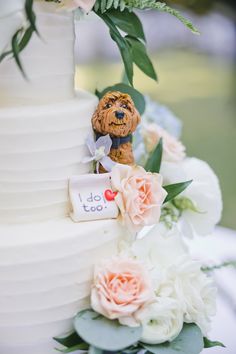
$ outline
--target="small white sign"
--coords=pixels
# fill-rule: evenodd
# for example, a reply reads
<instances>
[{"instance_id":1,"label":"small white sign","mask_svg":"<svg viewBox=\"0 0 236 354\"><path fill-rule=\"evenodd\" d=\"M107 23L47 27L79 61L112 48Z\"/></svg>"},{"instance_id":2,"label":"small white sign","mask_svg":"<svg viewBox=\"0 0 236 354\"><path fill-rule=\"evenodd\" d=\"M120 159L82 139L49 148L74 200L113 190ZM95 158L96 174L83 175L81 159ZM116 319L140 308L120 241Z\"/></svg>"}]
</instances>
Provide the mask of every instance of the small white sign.
<instances>
[{"instance_id":1,"label":"small white sign","mask_svg":"<svg viewBox=\"0 0 236 354\"><path fill-rule=\"evenodd\" d=\"M76 222L96 220L101 219L109 219L118 218L119 210L115 201L116 193L111 190L110 176L109 172L104 174L90 174L78 176L72 176L69 181L69 190L70 198L72 206L71 218Z\"/></svg>"}]
</instances>

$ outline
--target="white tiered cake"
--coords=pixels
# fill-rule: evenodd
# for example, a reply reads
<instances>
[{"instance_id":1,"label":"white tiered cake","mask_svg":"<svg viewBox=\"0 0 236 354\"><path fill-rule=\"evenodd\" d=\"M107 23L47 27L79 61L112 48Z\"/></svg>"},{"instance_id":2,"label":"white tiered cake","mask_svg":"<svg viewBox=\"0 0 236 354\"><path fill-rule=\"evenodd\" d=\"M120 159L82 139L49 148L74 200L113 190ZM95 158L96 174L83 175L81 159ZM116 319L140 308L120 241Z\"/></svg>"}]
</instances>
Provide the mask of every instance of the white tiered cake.
<instances>
[{"instance_id":1,"label":"white tiered cake","mask_svg":"<svg viewBox=\"0 0 236 354\"><path fill-rule=\"evenodd\" d=\"M55 5L38 1L35 6L41 39L35 36L23 53L21 57L30 81L25 81L12 60L5 61L0 67L0 354L53 354L56 344L52 338L66 333L71 330L73 316L81 309L87 306L93 264L99 259L116 252L118 237L123 233L116 220L97 221L81 223L73 223L69 217L68 180L70 176L87 173L90 168L89 164L82 164L81 159L86 154L85 139L91 128L91 117L97 102L96 96L83 92L74 93L74 59L73 55L74 37L73 20L72 15L58 12Z\"/></svg>"}]
</instances>

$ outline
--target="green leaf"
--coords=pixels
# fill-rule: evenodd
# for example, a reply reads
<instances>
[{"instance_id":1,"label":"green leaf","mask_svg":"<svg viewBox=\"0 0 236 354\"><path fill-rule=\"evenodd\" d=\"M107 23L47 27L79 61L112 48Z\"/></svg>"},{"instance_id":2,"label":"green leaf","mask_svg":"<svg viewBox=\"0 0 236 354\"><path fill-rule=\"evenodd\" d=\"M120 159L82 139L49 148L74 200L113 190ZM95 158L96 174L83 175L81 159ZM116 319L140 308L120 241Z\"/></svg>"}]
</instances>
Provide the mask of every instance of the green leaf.
<instances>
[{"instance_id":1,"label":"green leaf","mask_svg":"<svg viewBox=\"0 0 236 354\"><path fill-rule=\"evenodd\" d=\"M8 50L10 51L5 52L0 55L0 63L8 56L12 54L12 50Z\"/></svg>"},{"instance_id":2,"label":"green leaf","mask_svg":"<svg viewBox=\"0 0 236 354\"><path fill-rule=\"evenodd\" d=\"M218 341L212 341L209 339L205 337L203 338L204 342L204 348L208 348L217 347L215 346L224 347L225 349L225 345L222 343Z\"/></svg>"},{"instance_id":3,"label":"green leaf","mask_svg":"<svg viewBox=\"0 0 236 354\"><path fill-rule=\"evenodd\" d=\"M83 343L83 340L79 337L77 333L74 332L66 337L62 338L58 338L56 337L53 339L62 345L68 348L72 347L79 344Z\"/></svg>"},{"instance_id":4,"label":"green leaf","mask_svg":"<svg viewBox=\"0 0 236 354\"><path fill-rule=\"evenodd\" d=\"M139 38L145 41L145 36L142 24L140 20L137 15L133 12L131 12L126 9L122 13L118 11L112 10L111 10L106 14L109 14L109 16L113 21L116 26L124 32L131 36Z\"/></svg>"},{"instance_id":5,"label":"green leaf","mask_svg":"<svg viewBox=\"0 0 236 354\"><path fill-rule=\"evenodd\" d=\"M169 185L163 187L167 192L168 194L164 202L164 203L168 202L173 199L178 195L184 191L192 182L192 180L188 180L190 181L182 182L178 183Z\"/></svg>"},{"instance_id":6,"label":"green leaf","mask_svg":"<svg viewBox=\"0 0 236 354\"><path fill-rule=\"evenodd\" d=\"M102 316L91 310L86 310L80 312L76 317L74 321L74 327L79 336L86 342L93 346L102 350L113 351L117 351L122 350L136 343L140 340L142 333L142 327L132 327L124 326L120 325L117 320L110 320Z\"/></svg>"},{"instance_id":7,"label":"green leaf","mask_svg":"<svg viewBox=\"0 0 236 354\"><path fill-rule=\"evenodd\" d=\"M203 347L203 337L201 331L197 325L193 324L184 324L183 328L181 332L177 338L171 342L167 342L162 344L154 345L142 344L145 349L149 352L155 354L198 354L202 351Z\"/></svg>"},{"instance_id":8,"label":"green leaf","mask_svg":"<svg viewBox=\"0 0 236 354\"><path fill-rule=\"evenodd\" d=\"M31 38L34 31L33 31L32 27L29 27L25 32L20 42L19 43L19 51L21 52L28 44Z\"/></svg>"},{"instance_id":9,"label":"green leaf","mask_svg":"<svg viewBox=\"0 0 236 354\"><path fill-rule=\"evenodd\" d=\"M35 31L39 36L39 33L36 26L36 18L35 14L33 10L33 6L34 0L25 0L25 10L27 17L28 20L34 32Z\"/></svg>"},{"instance_id":10,"label":"green leaf","mask_svg":"<svg viewBox=\"0 0 236 354\"><path fill-rule=\"evenodd\" d=\"M17 65L25 78L26 78L26 74L25 73L19 57L20 50L18 42L18 38L21 33L22 33L22 29L19 29L14 35L12 39L12 49L13 55Z\"/></svg>"},{"instance_id":11,"label":"green leaf","mask_svg":"<svg viewBox=\"0 0 236 354\"><path fill-rule=\"evenodd\" d=\"M162 137L159 142L149 158L145 166L145 170L149 172L155 173L159 173L161 165L163 148L163 144Z\"/></svg>"},{"instance_id":12,"label":"green leaf","mask_svg":"<svg viewBox=\"0 0 236 354\"><path fill-rule=\"evenodd\" d=\"M135 105L135 106L141 115L144 113L145 109L145 100L143 95L138 91L132 87L126 84L122 83L119 83L112 86L106 88L101 92L96 91L96 93L98 96L100 100L105 94L106 93L110 91L118 91L129 94L133 100Z\"/></svg>"},{"instance_id":13,"label":"green leaf","mask_svg":"<svg viewBox=\"0 0 236 354\"><path fill-rule=\"evenodd\" d=\"M102 18L109 28L111 37L117 44L121 54L125 68L126 73L129 81L132 86L133 84L133 62L131 50L126 40L122 36L116 26L112 19L111 19L107 13L103 14L98 12L98 16Z\"/></svg>"},{"instance_id":14,"label":"green leaf","mask_svg":"<svg viewBox=\"0 0 236 354\"><path fill-rule=\"evenodd\" d=\"M133 60L134 62L140 69L142 71L148 76L153 79L157 81L157 75L155 71L154 67L147 53L145 45L141 41L136 38L129 36L124 37L126 38L126 39L129 43L131 47L132 51Z\"/></svg>"},{"instance_id":15,"label":"green leaf","mask_svg":"<svg viewBox=\"0 0 236 354\"><path fill-rule=\"evenodd\" d=\"M89 347L86 343L83 343L76 345L72 347L65 349L57 349L56 347L56 350L62 353L70 353L81 350L86 351L87 351Z\"/></svg>"},{"instance_id":16,"label":"green leaf","mask_svg":"<svg viewBox=\"0 0 236 354\"><path fill-rule=\"evenodd\" d=\"M122 78L121 79L121 83L128 85L129 85L129 80L128 79L125 71L123 71Z\"/></svg>"}]
</instances>

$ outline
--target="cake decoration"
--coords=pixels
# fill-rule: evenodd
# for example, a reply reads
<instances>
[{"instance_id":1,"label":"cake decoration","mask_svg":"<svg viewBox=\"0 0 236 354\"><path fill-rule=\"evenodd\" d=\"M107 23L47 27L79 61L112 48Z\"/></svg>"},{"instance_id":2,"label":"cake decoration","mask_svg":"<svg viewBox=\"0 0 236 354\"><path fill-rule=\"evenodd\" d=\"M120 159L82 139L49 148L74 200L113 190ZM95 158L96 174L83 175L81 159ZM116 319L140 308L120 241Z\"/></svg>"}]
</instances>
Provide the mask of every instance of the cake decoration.
<instances>
[{"instance_id":1,"label":"cake decoration","mask_svg":"<svg viewBox=\"0 0 236 354\"><path fill-rule=\"evenodd\" d=\"M104 219L115 219L118 217L119 211L115 201L115 197L111 198L112 194L111 187L110 174L88 174L86 175L78 176L74 176L70 178L69 185L69 193L73 211L70 214L73 221L77 222Z\"/></svg>"},{"instance_id":2,"label":"cake decoration","mask_svg":"<svg viewBox=\"0 0 236 354\"><path fill-rule=\"evenodd\" d=\"M92 156L84 157L82 160L83 163L88 163L93 161L95 164L95 169L98 174L99 172L99 166L101 165L103 169L109 172L115 164L108 155L109 155L112 145L112 140L108 134L100 137L96 140L95 139L93 135L94 134L89 134L89 135L86 140L86 144L88 148L91 155Z\"/></svg>"},{"instance_id":3,"label":"cake decoration","mask_svg":"<svg viewBox=\"0 0 236 354\"><path fill-rule=\"evenodd\" d=\"M114 192L110 189L106 189L108 190L105 190L104 195L107 201L110 201L115 200L116 195L117 197L118 192Z\"/></svg>"},{"instance_id":4,"label":"cake decoration","mask_svg":"<svg viewBox=\"0 0 236 354\"><path fill-rule=\"evenodd\" d=\"M158 223L160 218L162 205L164 203L167 193L162 185L163 181L161 174L146 172L144 168L140 166L131 166L118 164L112 169L111 176L111 182L113 190L118 192L115 199L120 211L123 222L130 232L135 234L141 230L145 226L150 226Z\"/></svg>"},{"instance_id":5,"label":"cake decoration","mask_svg":"<svg viewBox=\"0 0 236 354\"><path fill-rule=\"evenodd\" d=\"M97 140L108 133L112 141L111 150L110 148L109 156L114 162L124 164L132 165L135 163L133 154L132 143L132 135L140 122L141 118L139 113L135 107L132 98L127 94L116 91L106 93L100 101L96 110L92 118L92 124ZM99 172L106 172L104 166L100 166Z\"/></svg>"}]
</instances>

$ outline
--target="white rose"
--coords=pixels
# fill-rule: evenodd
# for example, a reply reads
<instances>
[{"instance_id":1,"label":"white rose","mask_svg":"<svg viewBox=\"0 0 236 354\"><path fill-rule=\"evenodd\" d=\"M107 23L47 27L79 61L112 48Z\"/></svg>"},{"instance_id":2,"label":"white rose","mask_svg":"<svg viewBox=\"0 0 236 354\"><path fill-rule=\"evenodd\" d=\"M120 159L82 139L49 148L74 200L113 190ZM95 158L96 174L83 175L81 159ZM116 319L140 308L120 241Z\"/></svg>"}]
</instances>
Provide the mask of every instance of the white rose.
<instances>
[{"instance_id":1,"label":"white rose","mask_svg":"<svg viewBox=\"0 0 236 354\"><path fill-rule=\"evenodd\" d=\"M151 269L156 266L159 268L161 267L165 267L171 264L178 258L186 253L187 249L177 228L175 226L170 230L165 227L162 222L151 229L151 231L141 239L137 239L133 244L131 248L131 252L134 257L147 263Z\"/></svg>"},{"instance_id":2,"label":"white rose","mask_svg":"<svg viewBox=\"0 0 236 354\"><path fill-rule=\"evenodd\" d=\"M183 325L183 313L179 307L177 301L167 297L158 297L155 302L151 304L137 312L136 316L137 320L141 322L143 329L141 340L142 342L150 344L156 344L163 343L167 341L171 341L175 339L179 334L182 329Z\"/></svg>"},{"instance_id":3,"label":"white rose","mask_svg":"<svg viewBox=\"0 0 236 354\"><path fill-rule=\"evenodd\" d=\"M184 314L184 322L191 323L196 323L201 329L203 334L206 335L210 328L211 316L214 316L216 311L216 288L213 283L212 278L208 277L201 269L199 263L191 260L191 258L186 256L180 259L166 270L165 276L162 276L162 281L156 282L157 286L155 292L160 296L167 295L175 299L179 304Z\"/></svg>"},{"instance_id":4,"label":"white rose","mask_svg":"<svg viewBox=\"0 0 236 354\"><path fill-rule=\"evenodd\" d=\"M60 3L59 8L64 9L69 11L73 11L79 8L85 11L85 13L89 13L92 9L96 1L97 0L62 0Z\"/></svg>"},{"instance_id":5,"label":"white rose","mask_svg":"<svg viewBox=\"0 0 236 354\"><path fill-rule=\"evenodd\" d=\"M12 37L19 28L21 28L25 18L23 8L24 10L24 0L19 0L15 1L0 1L0 55L1 55L11 42Z\"/></svg>"},{"instance_id":6,"label":"white rose","mask_svg":"<svg viewBox=\"0 0 236 354\"><path fill-rule=\"evenodd\" d=\"M162 137L163 140L163 161L167 161L176 162L182 161L185 157L185 148L183 144L175 137L170 134L164 129L159 126L155 123L150 123L152 124L147 124L143 126L141 133L143 137L146 148L149 153L154 150L155 147L159 142Z\"/></svg>"},{"instance_id":7,"label":"white rose","mask_svg":"<svg viewBox=\"0 0 236 354\"><path fill-rule=\"evenodd\" d=\"M196 211L189 209L184 210L180 219L180 225L181 230L185 236L192 237L195 233L199 235L207 235L213 232L215 225L220 221L222 210L222 197L218 179L213 171L207 163L196 158L186 158L184 161L178 164L172 163L163 163L160 172L163 176L164 180L164 184L170 184L189 180L193 180L192 184L178 197L183 197L189 199L193 204L196 210Z\"/></svg>"}]
</instances>

